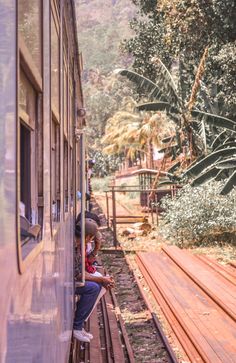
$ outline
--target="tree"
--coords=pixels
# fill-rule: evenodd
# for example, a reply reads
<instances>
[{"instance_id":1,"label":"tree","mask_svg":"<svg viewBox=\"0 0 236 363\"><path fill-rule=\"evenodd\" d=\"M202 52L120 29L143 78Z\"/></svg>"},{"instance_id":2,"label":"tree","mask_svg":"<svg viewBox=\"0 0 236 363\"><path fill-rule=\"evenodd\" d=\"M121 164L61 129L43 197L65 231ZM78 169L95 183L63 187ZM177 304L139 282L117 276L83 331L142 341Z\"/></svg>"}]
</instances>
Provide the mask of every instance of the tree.
<instances>
[{"instance_id":1,"label":"tree","mask_svg":"<svg viewBox=\"0 0 236 363\"><path fill-rule=\"evenodd\" d=\"M209 48L209 55L206 66L206 70L204 81L207 85L209 91L209 95L216 109L217 113L232 118L236 117L236 111L234 99L235 79L232 74L235 67L233 65L236 54L236 48L235 44L236 36L236 26L234 15L236 12L236 2L229 0L226 1L218 0L205 1L201 0L158 0L155 7L155 1L133 0L134 3L140 7L140 13L145 17L139 21L135 18L134 25L131 24L135 33L134 37L124 42L124 49L133 55L134 59L133 66L134 70L155 81L157 76L155 72L154 66L149 63L152 56L158 57L166 64L168 69L175 68L175 72L179 73L179 83L185 99L189 96L194 77L195 69L206 46ZM227 65L224 64L228 53ZM146 44L148 41L148 48Z\"/></svg>"}]
</instances>

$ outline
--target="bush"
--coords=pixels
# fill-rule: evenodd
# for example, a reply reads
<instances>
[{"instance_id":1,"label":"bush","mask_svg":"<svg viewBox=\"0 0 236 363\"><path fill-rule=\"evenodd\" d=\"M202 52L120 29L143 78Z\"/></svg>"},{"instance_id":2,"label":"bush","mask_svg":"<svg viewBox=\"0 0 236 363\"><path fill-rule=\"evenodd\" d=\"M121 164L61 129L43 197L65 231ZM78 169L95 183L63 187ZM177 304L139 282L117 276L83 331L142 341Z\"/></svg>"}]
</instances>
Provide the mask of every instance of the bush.
<instances>
[{"instance_id":1,"label":"bush","mask_svg":"<svg viewBox=\"0 0 236 363\"><path fill-rule=\"evenodd\" d=\"M163 216L163 224L160 228L161 234L166 238L177 245L184 246L194 244L215 242L222 241L235 241L236 223L236 189L224 197L218 193L224 184L221 182L211 182L198 187L185 186L180 190L175 198L171 199L170 196L163 198L161 204L164 209Z\"/></svg>"},{"instance_id":2,"label":"bush","mask_svg":"<svg viewBox=\"0 0 236 363\"><path fill-rule=\"evenodd\" d=\"M107 155L104 154L100 151L91 151L90 154L90 158L95 160L95 163L92 170L94 176L102 178L103 177L113 174L118 169L121 162L121 158L119 156Z\"/></svg>"},{"instance_id":3,"label":"bush","mask_svg":"<svg viewBox=\"0 0 236 363\"><path fill-rule=\"evenodd\" d=\"M91 179L92 189L94 191L104 192L104 191L109 189L108 187L111 183L111 177L107 177L99 178L94 177Z\"/></svg>"}]
</instances>

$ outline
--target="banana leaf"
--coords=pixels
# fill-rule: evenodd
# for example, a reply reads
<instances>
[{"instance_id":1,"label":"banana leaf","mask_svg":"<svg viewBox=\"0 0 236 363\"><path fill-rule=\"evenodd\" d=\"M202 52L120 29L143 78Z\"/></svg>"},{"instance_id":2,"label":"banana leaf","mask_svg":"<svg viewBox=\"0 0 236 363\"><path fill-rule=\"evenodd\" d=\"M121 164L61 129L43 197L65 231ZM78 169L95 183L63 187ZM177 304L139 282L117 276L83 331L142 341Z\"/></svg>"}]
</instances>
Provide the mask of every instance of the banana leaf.
<instances>
[{"instance_id":1,"label":"banana leaf","mask_svg":"<svg viewBox=\"0 0 236 363\"><path fill-rule=\"evenodd\" d=\"M233 174L230 176L220 193L222 195L227 195L236 185L236 169Z\"/></svg>"},{"instance_id":2,"label":"banana leaf","mask_svg":"<svg viewBox=\"0 0 236 363\"><path fill-rule=\"evenodd\" d=\"M236 168L236 158L235 157L231 158L225 159L216 163L216 168L219 169L231 169Z\"/></svg>"},{"instance_id":3,"label":"banana leaf","mask_svg":"<svg viewBox=\"0 0 236 363\"><path fill-rule=\"evenodd\" d=\"M219 146L216 148L215 147L215 151L216 151L228 148L236 147L236 142L230 142L223 144Z\"/></svg>"},{"instance_id":4,"label":"banana leaf","mask_svg":"<svg viewBox=\"0 0 236 363\"><path fill-rule=\"evenodd\" d=\"M175 135L171 136L165 138L161 140L163 144L164 143L169 143L170 141L175 139Z\"/></svg>"},{"instance_id":5,"label":"banana leaf","mask_svg":"<svg viewBox=\"0 0 236 363\"><path fill-rule=\"evenodd\" d=\"M191 184L192 187L198 186L216 177L219 172L219 170L215 167L213 167L202 173L201 175L194 179L192 183Z\"/></svg>"},{"instance_id":6,"label":"banana leaf","mask_svg":"<svg viewBox=\"0 0 236 363\"><path fill-rule=\"evenodd\" d=\"M160 62L158 76L156 84L149 79L135 72L125 69L119 69L115 70L115 73L125 77L136 84L143 92L146 91L151 99L160 99L161 101L168 102L176 104L180 104L180 100L173 80L170 74L164 65Z\"/></svg>"},{"instance_id":7,"label":"banana leaf","mask_svg":"<svg viewBox=\"0 0 236 363\"><path fill-rule=\"evenodd\" d=\"M171 105L170 103L166 102L149 102L151 103L146 103L138 105L136 108L140 111L167 111L167 113L172 113L179 114L182 112L179 109Z\"/></svg>"},{"instance_id":8,"label":"banana leaf","mask_svg":"<svg viewBox=\"0 0 236 363\"><path fill-rule=\"evenodd\" d=\"M227 131L225 130L223 130L214 140L211 145L211 147L213 150L218 147L218 146L222 144L223 140L224 141L227 134Z\"/></svg>"},{"instance_id":9,"label":"banana leaf","mask_svg":"<svg viewBox=\"0 0 236 363\"><path fill-rule=\"evenodd\" d=\"M162 180L164 181L160 181L158 184L158 187L164 185L176 185L177 184L176 181L172 180Z\"/></svg>"},{"instance_id":10,"label":"banana leaf","mask_svg":"<svg viewBox=\"0 0 236 363\"><path fill-rule=\"evenodd\" d=\"M196 176L200 174L201 172L205 170L212 165L218 160L223 157L236 155L236 147L233 148L220 150L219 150L208 155L204 158L188 169L186 171L183 175L184 176Z\"/></svg>"},{"instance_id":11,"label":"banana leaf","mask_svg":"<svg viewBox=\"0 0 236 363\"><path fill-rule=\"evenodd\" d=\"M215 178L215 181L218 181L228 178L228 169L221 169L217 171L219 172L218 173Z\"/></svg>"},{"instance_id":12,"label":"banana leaf","mask_svg":"<svg viewBox=\"0 0 236 363\"><path fill-rule=\"evenodd\" d=\"M177 163L176 163L167 170L168 173L172 173L176 171L181 164L179 160Z\"/></svg>"},{"instance_id":13,"label":"banana leaf","mask_svg":"<svg viewBox=\"0 0 236 363\"><path fill-rule=\"evenodd\" d=\"M201 120L204 116L204 121L208 124L218 127L228 129L226 130L230 130L236 133L236 122L227 118L216 115L215 115L197 110L193 110L191 113L193 117L200 118Z\"/></svg>"}]
</instances>

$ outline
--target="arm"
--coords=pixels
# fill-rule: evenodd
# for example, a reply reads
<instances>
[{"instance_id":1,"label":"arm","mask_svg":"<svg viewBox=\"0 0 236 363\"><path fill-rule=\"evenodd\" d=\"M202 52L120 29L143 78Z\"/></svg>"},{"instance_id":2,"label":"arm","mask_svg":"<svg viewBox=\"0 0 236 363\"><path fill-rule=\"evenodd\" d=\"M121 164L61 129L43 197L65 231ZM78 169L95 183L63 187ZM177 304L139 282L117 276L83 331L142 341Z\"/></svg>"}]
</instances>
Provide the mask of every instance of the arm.
<instances>
[{"instance_id":1,"label":"arm","mask_svg":"<svg viewBox=\"0 0 236 363\"><path fill-rule=\"evenodd\" d=\"M85 280L90 281L92 281L100 284L105 287L112 287L114 286L114 282L113 278L106 276L94 276L86 272L85 273Z\"/></svg>"}]
</instances>

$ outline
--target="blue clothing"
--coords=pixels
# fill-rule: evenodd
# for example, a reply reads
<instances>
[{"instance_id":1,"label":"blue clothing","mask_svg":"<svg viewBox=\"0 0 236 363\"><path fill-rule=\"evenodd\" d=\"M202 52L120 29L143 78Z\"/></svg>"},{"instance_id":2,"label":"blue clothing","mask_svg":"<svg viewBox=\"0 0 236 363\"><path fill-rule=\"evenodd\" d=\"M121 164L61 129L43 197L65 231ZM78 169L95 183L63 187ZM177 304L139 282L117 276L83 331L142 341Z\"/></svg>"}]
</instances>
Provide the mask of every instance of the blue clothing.
<instances>
[{"instance_id":1,"label":"blue clothing","mask_svg":"<svg viewBox=\"0 0 236 363\"><path fill-rule=\"evenodd\" d=\"M78 302L77 303L76 312L75 310L74 329L77 330L82 330L84 322L91 312L96 301L101 289L101 285L95 282L91 281L86 281L84 286L76 288L75 293L75 294L80 296L80 298Z\"/></svg>"}]
</instances>

